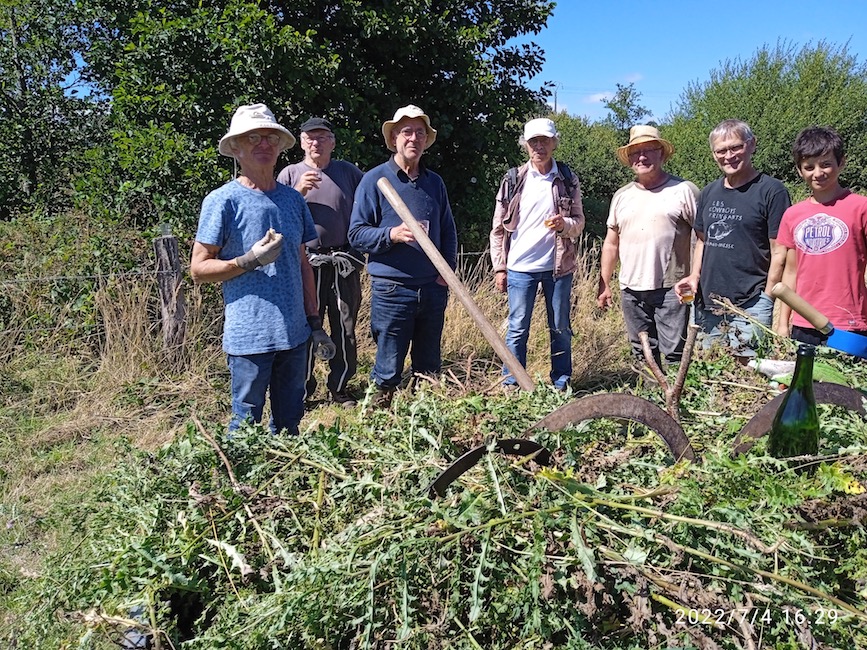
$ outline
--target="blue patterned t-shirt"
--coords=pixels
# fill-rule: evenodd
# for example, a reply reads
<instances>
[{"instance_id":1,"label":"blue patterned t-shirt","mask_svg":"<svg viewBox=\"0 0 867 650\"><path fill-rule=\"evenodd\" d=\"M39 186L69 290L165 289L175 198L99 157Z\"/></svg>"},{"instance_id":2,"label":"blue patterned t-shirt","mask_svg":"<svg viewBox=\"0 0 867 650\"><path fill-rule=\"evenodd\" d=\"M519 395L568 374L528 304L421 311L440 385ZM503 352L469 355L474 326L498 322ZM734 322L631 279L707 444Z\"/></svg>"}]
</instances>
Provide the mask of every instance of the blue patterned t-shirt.
<instances>
[{"instance_id":1,"label":"blue patterned t-shirt","mask_svg":"<svg viewBox=\"0 0 867 650\"><path fill-rule=\"evenodd\" d=\"M230 355L249 355L291 349L305 343L310 335L304 307L299 253L302 244L316 239L317 233L306 202L296 190L278 183L274 189L266 192L250 189L233 180L210 193L203 201L196 239L199 243L221 247L217 258L231 260L245 253L272 228L283 235L283 251L275 261L222 283L225 306L223 349Z\"/></svg>"}]
</instances>

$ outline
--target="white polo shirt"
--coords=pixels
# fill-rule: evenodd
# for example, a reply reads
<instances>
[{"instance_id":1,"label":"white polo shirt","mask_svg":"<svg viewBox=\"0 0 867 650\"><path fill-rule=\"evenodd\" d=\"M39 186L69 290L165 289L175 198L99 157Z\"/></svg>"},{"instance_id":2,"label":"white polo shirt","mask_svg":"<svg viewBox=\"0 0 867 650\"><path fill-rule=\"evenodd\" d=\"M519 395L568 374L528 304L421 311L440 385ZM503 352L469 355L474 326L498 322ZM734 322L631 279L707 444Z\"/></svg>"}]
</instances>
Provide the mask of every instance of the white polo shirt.
<instances>
[{"instance_id":1,"label":"white polo shirt","mask_svg":"<svg viewBox=\"0 0 867 650\"><path fill-rule=\"evenodd\" d=\"M553 195L553 181L558 171L556 160L550 172L543 175L530 164L521 194L519 206L520 219L517 230L511 234L510 244L507 261L507 268L514 271L529 273L553 271L555 263L556 233L544 225L544 220L555 214Z\"/></svg>"}]
</instances>

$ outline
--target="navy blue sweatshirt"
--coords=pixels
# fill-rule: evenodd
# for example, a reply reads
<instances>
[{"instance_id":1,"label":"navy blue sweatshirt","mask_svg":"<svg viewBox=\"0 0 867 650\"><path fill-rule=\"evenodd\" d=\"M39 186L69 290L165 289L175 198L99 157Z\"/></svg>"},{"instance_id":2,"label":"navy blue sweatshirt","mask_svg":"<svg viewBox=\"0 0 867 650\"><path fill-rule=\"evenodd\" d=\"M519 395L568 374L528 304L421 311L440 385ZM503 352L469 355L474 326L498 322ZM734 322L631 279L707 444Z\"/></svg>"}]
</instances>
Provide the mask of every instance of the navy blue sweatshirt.
<instances>
[{"instance_id":1,"label":"navy blue sweatshirt","mask_svg":"<svg viewBox=\"0 0 867 650\"><path fill-rule=\"evenodd\" d=\"M350 245L357 250L368 255L368 273L373 277L391 280L406 286L420 286L435 281L439 273L417 243L392 243L389 230L404 223L375 184L381 178L387 178L418 221L429 221L428 235L453 270L457 266L457 233L445 186L439 175L421 166L419 179L411 181L392 159L372 169L365 174L356 190L348 235Z\"/></svg>"}]
</instances>

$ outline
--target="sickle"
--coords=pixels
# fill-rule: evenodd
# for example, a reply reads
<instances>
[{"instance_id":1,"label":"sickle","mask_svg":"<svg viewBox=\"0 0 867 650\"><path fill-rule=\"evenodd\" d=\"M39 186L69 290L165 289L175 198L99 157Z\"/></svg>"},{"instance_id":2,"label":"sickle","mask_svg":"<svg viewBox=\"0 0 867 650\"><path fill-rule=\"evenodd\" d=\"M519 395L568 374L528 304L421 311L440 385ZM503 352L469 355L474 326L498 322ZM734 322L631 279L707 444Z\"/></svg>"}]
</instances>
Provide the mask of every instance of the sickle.
<instances>
[{"instance_id":1,"label":"sickle","mask_svg":"<svg viewBox=\"0 0 867 650\"><path fill-rule=\"evenodd\" d=\"M785 393L780 393L755 414L739 433L734 441L733 456L745 453L751 449L757 440L768 433L780 404L785 397ZM841 406L849 410L859 413L863 416L867 416L864 404L865 394L858 390L842 385L825 382L813 382L813 391L817 403L831 404Z\"/></svg>"},{"instance_id":2,"label":"sickle","mask_svg":"<svg viewBox=\"0 0 867 650\"><path fill-rule=\"evenodd\" d=\"M426 492L431 496L443 496L447 487L463 474L475 465L484 455L488 450L488 445L481 445L463 454L441 473L436 478L427 488ZM504 439L494 443L494 450L510 455L525 457L535 454L534 460L541 465L550 465L551 459L551 452L538 443L531 440L519 439Z\"/></svg>"},{"instance_id":3,"label":"sickle","mask_svg":"<svg viewBox=\"0 0 867 650\"><path fill-rule=\"evenodd\" d=\"M694 463L696 457L693 448L682 427L670 415L654 404L645 399L636 396L624 394L607 393L584 397L559 408L538 422L525 432L525 436L539 429L558 431L570 424L576 424L589 419L607 418L626 419L643 424L655 432L663 439L675 460L686 459Z\"/></svg>"}]
</instances>

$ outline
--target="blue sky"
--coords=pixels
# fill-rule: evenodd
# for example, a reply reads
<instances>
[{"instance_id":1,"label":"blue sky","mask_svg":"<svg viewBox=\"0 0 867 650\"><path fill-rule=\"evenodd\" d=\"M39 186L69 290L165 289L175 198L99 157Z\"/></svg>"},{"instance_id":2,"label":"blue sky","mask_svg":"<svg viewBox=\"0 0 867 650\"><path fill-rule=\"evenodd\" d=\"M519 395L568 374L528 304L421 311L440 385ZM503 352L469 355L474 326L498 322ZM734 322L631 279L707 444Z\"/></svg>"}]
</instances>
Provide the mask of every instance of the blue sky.
<instances>
[{"instance_id":1,"label":"blue sky","mask_svg":"<svg viewBox=\"0 0 867 650\"><path fill-rule=\"evenodd\" d=\"M521 40L535 40L545 51L546 62L541 73L531 80L530 87L538 87L544 80L556 84L558 110L596 120L608 114L601 102L621 84L634 83L641 96L641 102L661 121L675 105L689 83L709 81L710 72L727 60L749 60L760 47L784 41L798 49L809 43L848 44L848 50L861 63L867 62L867 0L829 0L808 2L804 0L733 0L718 2L703 0L660 0L654 3L625 0L559 0L546 28L537 36Z\"/></svg>"}]
</instances>

